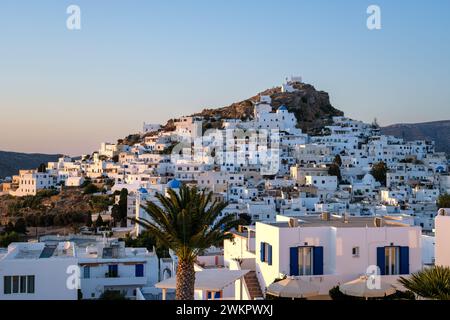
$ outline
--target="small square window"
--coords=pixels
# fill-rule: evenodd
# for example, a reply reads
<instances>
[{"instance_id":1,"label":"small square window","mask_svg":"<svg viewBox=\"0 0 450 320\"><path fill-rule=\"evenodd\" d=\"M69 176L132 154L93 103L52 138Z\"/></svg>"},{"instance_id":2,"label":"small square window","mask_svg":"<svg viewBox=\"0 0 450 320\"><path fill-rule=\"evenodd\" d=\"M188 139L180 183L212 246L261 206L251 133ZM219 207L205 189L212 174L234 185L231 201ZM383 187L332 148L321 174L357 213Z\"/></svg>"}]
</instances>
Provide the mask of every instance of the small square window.
<instances>
[{"instance_id":1,"label":"small square window","mask_svg":"<svg viewBox=\"0 0 450 320\"><path fill-rule=\"evenodd\" d=\"M355 257L359 257L359 247L353 247L352 250L352 256Z\"/></svg>"}]
</instances>

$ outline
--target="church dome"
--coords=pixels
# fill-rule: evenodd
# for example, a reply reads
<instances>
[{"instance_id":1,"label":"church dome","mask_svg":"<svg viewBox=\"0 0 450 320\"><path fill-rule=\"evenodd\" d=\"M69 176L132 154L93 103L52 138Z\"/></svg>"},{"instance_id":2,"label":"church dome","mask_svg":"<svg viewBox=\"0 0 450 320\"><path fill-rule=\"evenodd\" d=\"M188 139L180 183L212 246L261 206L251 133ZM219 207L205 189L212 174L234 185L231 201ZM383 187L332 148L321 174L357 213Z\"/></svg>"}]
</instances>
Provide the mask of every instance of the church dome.
<instances>
[{"instance_id":1,"label":"church dome","mask_svg":"<svg viewBox=\"0 0 450 320\"><path fill-rule=\"evenodd\" d=\"M179 180L175 179L172 180L167 183L167 187L173 189L179 189L181 186L181 182Z\"/></svg>"}]
</instances>

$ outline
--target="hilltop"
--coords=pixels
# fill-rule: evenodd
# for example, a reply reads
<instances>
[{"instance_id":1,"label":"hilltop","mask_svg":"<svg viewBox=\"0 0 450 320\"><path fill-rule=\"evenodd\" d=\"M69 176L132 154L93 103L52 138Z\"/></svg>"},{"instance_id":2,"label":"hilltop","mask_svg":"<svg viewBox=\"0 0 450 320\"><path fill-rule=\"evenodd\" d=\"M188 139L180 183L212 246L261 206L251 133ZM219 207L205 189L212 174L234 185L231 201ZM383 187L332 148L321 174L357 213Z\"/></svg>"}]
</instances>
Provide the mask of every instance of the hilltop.
<instances>
[{"instance_id":1,"label":"hilltop","mask_svg":"<svg viewBox=\"0 0 450 320\"><path fill-rule=\"evenodd\" d=\"M302 129L305 133L314 134L318 133L324 126L330 124L332 116L342 116L344 113L331 105L328 92L322 91L317 91L313 85L300 82L293 82L292 87L297 90L290 92L282 92L281 86L265 90L251 97L224 107L214 108L207 108L200 112L191 116L200 116L204 117L206 121L219 118L226 119L236 118L241 119L247 119L253 117L254 104L259 101L261 95L266 95L271 97L272 101L271 105L275 108L285 104L289 111L294 113L298 121L297 126ZM170 119L164 128L167 130L173 129L173 119Z\"/></svg>"},{"instance_id":2,"label":"hilltop","mask_svg":"<svg viewBox=\"0 0 450 320\"><path fill-rule=\"evenodd\" d=\"M438 121L418 123L403 123L390 125L382 128L381 129L382 134L395 136L409 141L412 140L431 140L435 141L435 145L436 151L450 153L450 120L444 120L442 121Z\"/></svg>"},{"instance_id":3,"label":"hilltop","mask_svg":"<svg viewBox=\"0 0 450 320\"><path fill-rule=\"evenodd\" d=\"M41 163L45 163L55 161L61 156L59 155L46 154L34 153L20 153L14 152L0 151L0 178L10 176L17 174L19 170L24 169L34 169L38 168Z\"/></svg>"}]
</instances>

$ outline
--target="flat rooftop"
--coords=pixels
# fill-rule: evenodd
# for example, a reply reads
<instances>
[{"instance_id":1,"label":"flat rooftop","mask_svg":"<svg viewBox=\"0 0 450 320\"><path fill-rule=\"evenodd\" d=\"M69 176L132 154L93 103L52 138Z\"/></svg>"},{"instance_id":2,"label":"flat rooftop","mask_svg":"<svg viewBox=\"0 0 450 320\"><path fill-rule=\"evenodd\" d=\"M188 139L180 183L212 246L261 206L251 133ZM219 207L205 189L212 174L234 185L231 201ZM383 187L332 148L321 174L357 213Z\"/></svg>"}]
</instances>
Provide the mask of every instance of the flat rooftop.
<instances>
[{"instance_id":1,"label":"flat rooftop","mask_svg":"<svg viewBox=\"0 0 450 320\"><path fill-rule=\"evenodd\" d=\"M312 216L303 216L299 218L297 217L292 219L298 219L298 227L325 227L348 228L365 228L363 227L376 228L375 221L374 223L375 217L374 216L364 217L350 217L345 220L343 217L331 216L329 220L325 220L319 215ZM385 217L380 217L376 216L382 220L382 227L409 227L410 225L402 222L393 218ZM268 223L267 224L275 226L282 228L288 228L290 224L286 221Z\"/></svg>"},{"instance_id":2,"label":"flat rooftop","mask_svg":"<svg viewBox=\"0 0 450 320\"><path fill-rule=\"evenodd\" d=\"M72 243L49 244L41 243L13 243L11 251L9 251L2 256L7 259L37 259L60 258L69 258L74 256L74 251ZM0 253L0 258L2 255Z\"/></svg>"}]
</instances>

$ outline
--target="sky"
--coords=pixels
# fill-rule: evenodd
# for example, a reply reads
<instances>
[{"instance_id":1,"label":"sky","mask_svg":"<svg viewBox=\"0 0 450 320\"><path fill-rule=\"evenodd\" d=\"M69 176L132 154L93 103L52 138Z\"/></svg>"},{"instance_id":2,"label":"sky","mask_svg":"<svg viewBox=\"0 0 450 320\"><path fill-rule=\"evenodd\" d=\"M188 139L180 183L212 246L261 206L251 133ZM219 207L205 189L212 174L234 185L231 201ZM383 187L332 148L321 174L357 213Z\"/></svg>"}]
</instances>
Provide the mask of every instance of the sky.
<instances>
[{"instance_id":1,"label":"sky","mask_svg":"<svg viewBox=\"0 0 450 320\"><path fill-rule=\"evenodd\" d=\"M280 85L288 75L301 75L304 81L330 94L331 103L350 117L369 122L376 118L381 125L405 122L420 122L450 119L450 1L317 0L313 1L217 0L108 0L42 0L38 1L0 0L0 150L25 152L62 153L75 156L97 150L102 141L113 141L141 130L143 122L164 123L171 118L189 114L208 108L224 106L249 97L267 88ZM81 30L70 30L66 27L67 7L73 4L81 8ZM367 6L377 4L381 10L381 30L367 29Z\"/></svg>"}]
</instances>

